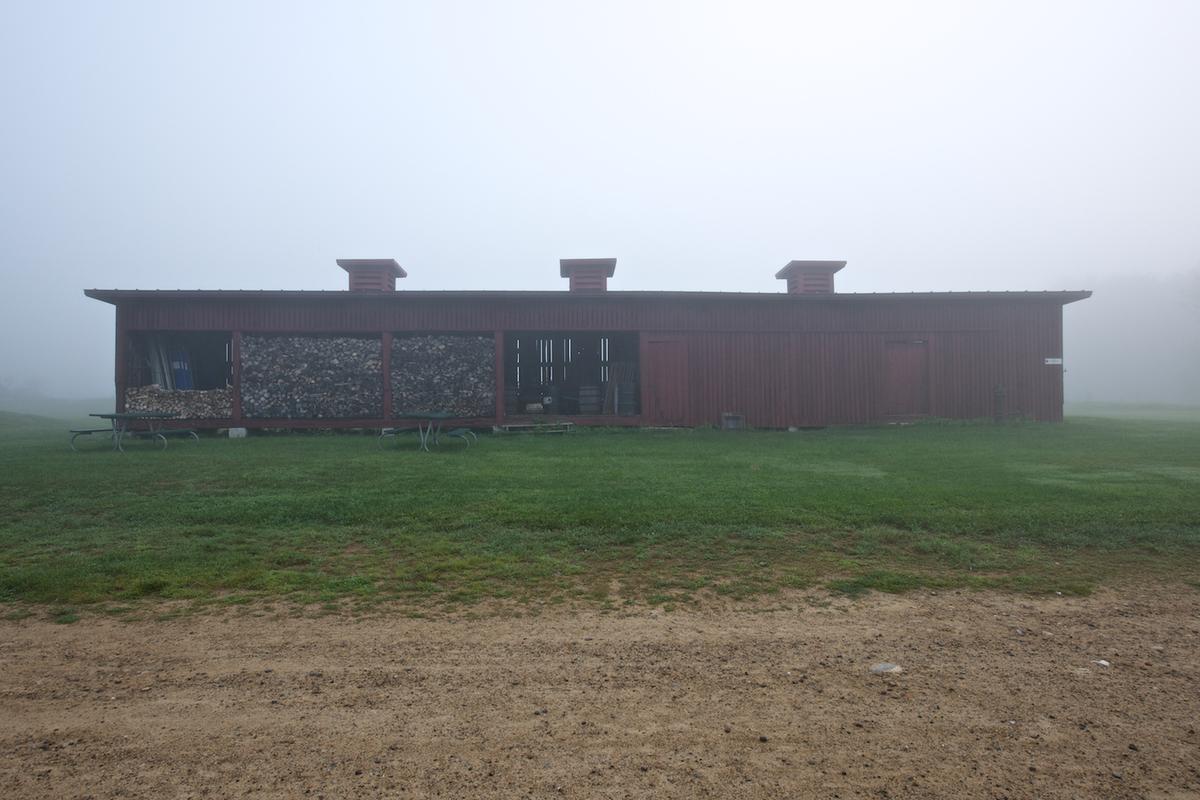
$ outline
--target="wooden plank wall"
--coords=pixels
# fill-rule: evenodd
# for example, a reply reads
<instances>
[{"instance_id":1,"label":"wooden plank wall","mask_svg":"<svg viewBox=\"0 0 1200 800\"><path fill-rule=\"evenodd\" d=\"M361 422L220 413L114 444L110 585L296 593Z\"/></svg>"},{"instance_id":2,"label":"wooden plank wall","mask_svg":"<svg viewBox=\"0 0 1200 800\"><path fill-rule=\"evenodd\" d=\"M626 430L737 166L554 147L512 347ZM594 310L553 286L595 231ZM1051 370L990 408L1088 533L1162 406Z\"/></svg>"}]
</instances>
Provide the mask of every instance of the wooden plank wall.
<instances>
[{"instance_id":1,"label":"wooden plank wall","mask_svg":"<svg viewBox=\"0 0 1200 800\"><path fill-rule=\"evenodd\" d=\"M1021 296L944 300L835 297L825 302L725 298L637 299L553 295L520 301L500 296L493 300L411 299L398 293L363 299L145 299L122 304L117 315L118 354L128 332L143 330L222 330L305 334L326 332L387 334L400 331L488 332L502 344L506 330L637 332L641 336L678 337L685 347L688 370L665 370L662 377L643 364L641 380L644 393L659 379L686 382L670 394L686 393L686 415L670 424L689 425L718 424L722 412L744 413L752 426L774 428L879 422L885 338L909 334L928 340L930 415L951 418L987 418L995 412L995 386L1005 386L1008 411L1048 422L1062 419L1062 366L1046 365L1043 359L1062 356L1062 307L1057 301ZM497 387L497 418L478 421L486 425L501 419L503 385ZM123 390L123 362L118 358L115 378ZM625 418L617 424L638 424L644 420Z\"/></svg>"}]
</instances>

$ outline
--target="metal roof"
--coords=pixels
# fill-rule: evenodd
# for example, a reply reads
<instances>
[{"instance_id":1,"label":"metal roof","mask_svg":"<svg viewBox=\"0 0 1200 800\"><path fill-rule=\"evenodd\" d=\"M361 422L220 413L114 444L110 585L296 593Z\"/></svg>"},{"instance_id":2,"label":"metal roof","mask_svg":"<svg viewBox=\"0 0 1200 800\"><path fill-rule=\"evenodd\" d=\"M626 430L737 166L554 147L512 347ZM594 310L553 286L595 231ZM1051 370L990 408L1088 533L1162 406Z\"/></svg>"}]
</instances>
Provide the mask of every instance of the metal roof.
<instances>
[{"instance_id":1,"label":"metal roof","mask_svg":"<svg viewBox=\"0 0 1200 800\"><path fill-rule=\"evenodd\" d=\"M751 300L767 302L840 302L902 300L948 300L1027 299L1055 301L1066 305L1092 296L1091 290L1025 291L974 291L796 294L775 292L633 291L615 291L584 293L555 290L403 290L380 292L352 292L343 290L187 290L101 289L94 288L83 291L87 297L114 304L121 301L145 299L181 300L278 299L351 299L357 301L379 301L452 299L475 300L487 299L530 300L536 299L589 302L627 300L669 301L674 300Z\"/></svg>"}]
</instances>

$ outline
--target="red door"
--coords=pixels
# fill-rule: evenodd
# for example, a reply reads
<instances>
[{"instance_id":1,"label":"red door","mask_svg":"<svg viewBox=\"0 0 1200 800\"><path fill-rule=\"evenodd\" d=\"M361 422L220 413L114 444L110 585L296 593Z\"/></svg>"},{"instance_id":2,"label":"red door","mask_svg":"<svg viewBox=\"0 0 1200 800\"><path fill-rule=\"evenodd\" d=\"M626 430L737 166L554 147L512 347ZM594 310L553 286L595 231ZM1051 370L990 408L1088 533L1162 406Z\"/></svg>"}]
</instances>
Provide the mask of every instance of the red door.
<instances>
[{"instance_id":1,"label":"red door","mask_svg":"<svg viewBox=\"0 0 1200 800\"><path fill-rule=\"evenodd\" d=\"M885 417L913 417L929 414L929 383L928 352L926 339L888 340L885 344L885 371L882 412Z\"/></svg>"},{"instance_id":2,"label":"red door","mask_svg":"<svg viewBox=\"0 0 1200 800\"><path fill-rule=\"evenodd\" d=\"M647 423L654 425L688 425L689 408L688 399L688 369L686 345L682 339L662 336L643 339L642 384L643 415Z\"/></svg>"}]
</instances>

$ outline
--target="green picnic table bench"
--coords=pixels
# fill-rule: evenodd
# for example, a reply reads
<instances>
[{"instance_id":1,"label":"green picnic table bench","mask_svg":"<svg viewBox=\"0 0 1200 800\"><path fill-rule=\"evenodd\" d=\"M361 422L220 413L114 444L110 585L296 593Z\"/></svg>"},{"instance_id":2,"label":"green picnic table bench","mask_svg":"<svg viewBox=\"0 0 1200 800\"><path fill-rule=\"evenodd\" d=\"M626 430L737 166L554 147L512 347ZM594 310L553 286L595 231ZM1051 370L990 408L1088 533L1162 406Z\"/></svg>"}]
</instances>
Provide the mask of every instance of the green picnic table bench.
<instances>
[{"instance_id":1,"label":"green picnic table bench","mask_svg":"<svg viewBox=\"0 0 1200 800\"><path fill-rule=\"evenodd\" d=\"M138 437L156 439L160 439L164 449L166 445L166 437L171 436L188 436L193 440L198 442L199 438L194 429L157 429L155 430L140 430L128 431L123 435Z\"/></svg>"},{"instance_id":2,"label":"green picnic table bench","mask_svg":"<svg viewBox=\"0 0 1200 800\"><path fill-rule=\"evenodd\" d=\"M441 436L460 438L469 447L473 441L477 442L477 436L471 429L460 427L443 432L441 425L443 420L454 418L454 415L446 412L408 412L395 415L399 419L411 419L416 421L416 428L399 426L382 428L378 441L381 448L385 437L396 438L400 433L417 432L419 437L419 448L429 452L429 444L439 445Z\"/></svg>"},{"instance_id":3,"label":"green picnic table bench","mask_svg":"<svg viewBox=\"0 0 1200 800\"><path fill-rule=\"evenodd\" d=\"M177 419L175 414L164 412L125 412L121 413L95 413L88 415L112 422L110 428L87 428L71 429L70 448L76 452L75 441L79 436L106 433L110 435L115 450L123 453L122 440L126 436L156 439L165 450L168 436L187 436L196 441L200 441L196 431L189 428L164 428L160 427L165 420ZM131 428L131 424L145 423L147 428Z\"/></svg>"},{"instance_id":4,"label":"green picnic table bench","mask_svg":"<svg viewBox=\"0 0 1200 800\"><path fill-rule=\"evenodd\" d=\"M114 430L111 426L107 428L79 429L70 429L69 432L71 434L69 444L70 448L76 452L75 440L81 436L88 436L102 433L107 434L111 437L114 434Z\"/></svg>"},{"instance_id":5,"label":"green picnic table bench","mask_svg":"<svg viewBox=\"0 0 1200 800\"><path fill-rule=\"evenodd\" d=\"M469 447L472 442L477 442L478 438L473 430L466 428L455 428L441 434L445 436L461 438Z\"/></svg>"}]
</instances>

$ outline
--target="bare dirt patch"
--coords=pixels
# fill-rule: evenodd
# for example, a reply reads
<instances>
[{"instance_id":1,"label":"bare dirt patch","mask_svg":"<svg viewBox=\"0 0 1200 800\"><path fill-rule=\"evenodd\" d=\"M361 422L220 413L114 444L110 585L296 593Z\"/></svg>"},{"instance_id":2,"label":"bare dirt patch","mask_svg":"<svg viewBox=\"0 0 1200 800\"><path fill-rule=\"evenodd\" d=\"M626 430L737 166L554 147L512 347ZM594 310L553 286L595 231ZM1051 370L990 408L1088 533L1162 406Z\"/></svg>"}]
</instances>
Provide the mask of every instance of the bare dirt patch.
<instances>
[{"instance_id":1,"label":"bare dirt patch","mask_svg":"<svg viewBox=\"0 0 1200 800\"><path fill-rule=\"evenodd\" d=\"M32 619L0 623L0 796L11 798L333 797L1196 797L1200 790L1200 591L1180 586L1054 599L975 593L916 594L814 604L799 594L777 599L782 608L717 606L696 610L623 614L563 609L523 617L411 619L401 617L284 619L232 615L134 623L88 618L66 627ZM871 675L869 667L883 660L901 665L900 674Z\"/></svg>"}]
</instances>

